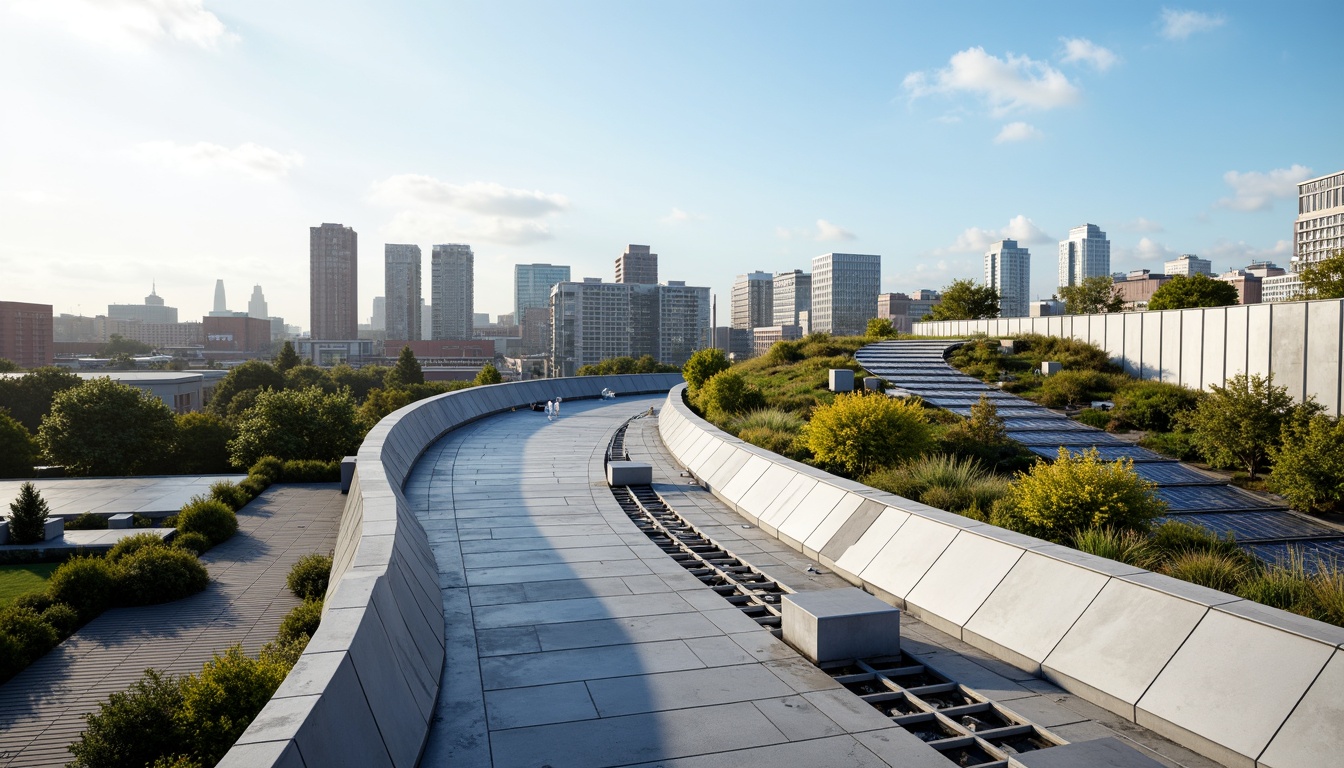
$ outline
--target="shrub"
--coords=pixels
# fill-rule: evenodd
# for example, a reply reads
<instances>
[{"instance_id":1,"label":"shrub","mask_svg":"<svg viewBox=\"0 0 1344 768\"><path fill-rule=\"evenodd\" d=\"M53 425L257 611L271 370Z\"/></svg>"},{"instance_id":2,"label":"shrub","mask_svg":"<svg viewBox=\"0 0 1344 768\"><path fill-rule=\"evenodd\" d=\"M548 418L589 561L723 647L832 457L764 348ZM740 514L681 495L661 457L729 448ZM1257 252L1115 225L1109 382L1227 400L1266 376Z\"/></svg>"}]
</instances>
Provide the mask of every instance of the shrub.
<instances>
[{"instance_id":1,"label":"shrub","mask_svg":"<svg viewBox=\"0 0 1344 768\"><path fill-rule=\"evenodd\" d=\"M1284 430L1291 422L1304 423L1324 409L1313 400L1295 405L1286 388L1273 385L1271 377L1240 374L1227 379L1225 386L1212 385L1210 393L1202 398L1196 408L1181 416L1181 424L1191 433L1193 442L1211 465L1223 467L1244 467L1252 481L1268 459L1270 450L1278 444Z\"/></svg>"},{"instance_id":2,"label":"shrub","mask_svg":"<svg viewBox=\"0 0 1344 768\"><path fill-rule=\"evenodd\" d=\"M173 514L159 520L159 526L166 528L177 528L178 524L178 514Z\"/></svg>"},{"instance_id":3,"label":"shrub","mask_svg":"<svg viewBox=\"0 0 1344 768\"><path fill-rule=\"evenodd\" d=\"M200 533L191 532L193 533L180 533L175 536L173 540L173 546L186 550L198 556L203 554L211 548L211 543L208 537Z\"/></svg>"},{"instance_id":4,"label":"shrub","mask_svg":"<svg viewBox=\"0 0 1344 768\"><path fill-rule=\"evenodd\" d=\"M98 615L115 600L118 577L117 568L106 558L87 556L73 558L61 564L52 574L48 582L48 594L53 601L67 604L76 610L82 620L86 621Z\"/></svg>"},{"instance_id":5,"label":"shrub","mask_svg":"<svg viewBox=\"0 0 1344 768\"><path fill-rule=\"evenodd\" d=\"M1110 526L1120 530L1147 531L1153 520L1165 512L1166 505L1155 493L1155 484L1140 477L1133 471L1131 460L1123 459L1108 463L1100 460L1095 448L1075 457L1065 448L1061 448L1054 462L1037 462L1028 473L1020 473L994 509L994 523L1028 534L1057 541L1066 541L1078 532L1089 528Z\"/></svg>"},{"instance_id":6,"label":"shrub","mask_svg":"<svg viewBox=\"0 0 1344 768\"><path fill-rule=\"evenodd\" d=\"M1152 547L1148 536L1134 530L1120 530L1110 527L1098 527L1077 531L1069 542L1071 546L1081 551L1112 560L1147 569L1151 569L1156 563L1158 558Z\"/></svg>"},{"instance_id":7,"label":"shrub","mask_svg":"<svg viewBox=\"0 0 1344 768\"><path fill-rule=\"evenodd\" d=\"M1114 395L1115 417L1124 423L1139 429L1161 432L1169 432L1174 429L1180 416L1197 406L1201 393L1175 384L1156 381L1139 381L1126 384Z\"/></svg>"},{"instance_id":8,"label":"shrub","mask_svg":"<svg viewBox=\"0 0 1344 768\"><path fill-rule=\"evenodd\" d=\"M1238 547L1233 536L1230 532L1224 537L1199 526L1177 520L1167 520L1152 530L1150 541L1152 548L1160 557L1169 558L1181 553L1191 551L1211 552L1233 557L1252 558Z\"/></svg>"},{"instance_id":9,"label":"shrub","mask_svg":"<svg viewBox=\"0 0 1344 768\"><path fill-rule=\"evenodd\" d=\"M323 599L307 599L302 603L291 610L282 620L277 637L277 641L288 642L295 640L302 636L311 638L316 631L320 623L323 605Z\"/></svg>"},{"instance_id":10,"label":"shrub","mask_svg":"<svg viewBox=\"0 0 1344 768\"><path fill-rule=\"evenodd\" d=\"M35 486L30 482L23 482L20 487L19 495L9 506L11 513L9 520L9 533L11 541L15 544L25 544L39 542L44 539L44 525L50 511L47 503Z\"/></svg>"},{"instance_id":11,"label":"shrub","mask_svg":"<svg viewBox=\"0 0 1344 768\"><path fill-rule=\"evenodd\" d=\"M1087 408L1076 414L1074 417L1079 422L1098 429L1106 429L1110 426L1112 419L1110 412L1100 409Z\"/></svg>"},{"instance_id":12,"label":"shrub","mask_svg":"<svg viewBox=\"0 0 1344 768\"><path fill-rule=\"evenodd\" d=\"M340 459L331 461L309 460L293 460L285 461L283 465L283 482L309 483L336 482L340 480Z\"/></svg>"},{"instance_id":13,"label":"shrub","mask_svg":"<svg viewBox=\"0 0 1344 768\"><path fill-rule=\"evenodd\" d=\"M305 600L320 599L325 596L333 563L333 555L312 553L301 557L292 567L287 577L287 586L295 596Z\"/></svg>"},{"instance_id":14,"label":"shrub","mask_svg":"<svg viewBox=\"0 0 1344 768\"><path fill-rule=\"evenodd\" d=\"M178 528L181 533L200 533L207 537L213 546L223 542L235 534L238 528L237 518L233 510L221 502L203 497L197 496L184 505L178 516Z\"/></svg>"},{"instance_id":15,"label":"shrub","mask_svg":"<svg viewBox=\"0 0 1344 768\"><path fill-rule=\"evenodd\" d=\"M30 608L12 605L0 610L0 635L6 636L11 642L5 644L8 650L15 655L12 675L43 655L60 641L58 631L37 612Z\"/></svg>"},{"instance_id":16,"label":"shrub","mask_svg":"<svg viewBox=\"0 0 1344 768\"><path fill-rule=\"evenodd\" d=\"M27 607L39 613L41 613L56 603L47 592L29 592L16 597L11 601L10 605L15 606Z\"/></svg>"},{"instance_id":17,"label":"shrub","mask_svg":"<svg viewBox=\"0 0 1344 768\"><path fill-rule=\"evenodd\" d=\"M237 435L229 444L232 461L236 466L250 466L264 455L276 455L283 459L338 459L353 452L358 446L363 433L356 417L356 404L347 389L327 394L318 385L301 390L263 390L258 393L254 402L237 421Z\"/></svg>"},{"instance_id":18,"label":"shrub","mask_svg":"<svg viewBox=\"0 0 1344 768\"><path fill-rule=\"evenodd\" d=\"M817 406L804 432L807 445L821 466L858 476L924 453L932 444L932 431L918 399L903 400L880 395L852 394L837 395L832 403Z\"/></svg>"},{"instance_id":19,"label":"shrub","mask_svg":"<svg viewBox=\"0 0 1344 768\"><path fill-rule=\"evenodd\" d=\"M1041 403L1048 407L1060 408L1072 405L1089 403L1093 400L1110 398L1116 386L1116 382L1113 376L1092 370L1065 370L1042 379Z\"/></svg>"},{"instance_id":20,"label":"shrub","mask_svg":"<svg viewBox=\"0 0 1344 768\"><path fill-rule=\"evenodd\" d=\"M107 518L91 512L86 512L72 519L67 517L64 524L65 530L102 530L108 528L108 522Z\"/></svg>"},{"instance_id":21,"label":"shrub","mask_svg":"<svg viewBox=\"0 0 1344 768\"><path fill-rule=\"evenodd\" d=\"M1006 491L1008 483L1006 479L992 475L976 460L935 453L911 460L896 467L878 471L864 478L864 484L938 508L960 513L968 511L983 516Z\"/></svg>"},{"instance_id":22,"label":"shrub","mask_svg":"<svg viewBox=\"0 0 1344 768\"><path fill-rule=\"evenodd\" d=\"M697 405L709 421L718 424L724 424L732 417L750 410L765 408L765 401L758 389L748 384L742 375L729 369L716 374L705 382L697 391L695 398Z\"/></svg>"},{"instance_id":23,"label":"shrub","mask_svg":"<svg viewBox=\"0 0 1344 768\"><path fill-rule=\"evenodd\" d=\"M1199 458L1200 454L1190 433L1184 431L1168 432L1149 432L1139 442L1140 446L1179 460L1187 461Z\"/></svg>"},{"instance_id":24,"label":"shrub","mask_svg":"<svg viewBox=\"0 0 1344 768\"><path fill-rule=\"evenodd\" d=\"M37 448L32 436L22 423L10 416L7 409L0 407L0 445L5 445L5 450L0 453L0 478L32 477L37 457Z\"/></svg>"},{"instance_id":25,"label":"shrub","mask_svg":"<svg viewBox=\"0 0 1344 768\"><path fill-rule=\"evenodd\" d=\"M1235 593L1243 582L1252 576L1254 571L1244 559L1215 552L1203 551L1189 551L1175 554L1161 570L1169 576L1228 593Z\"/></svg>"},{"instance_id":26,"label":"shrub","mask_svg":"<svg viewBox=\"0 0 1344 768\"><path fill-rule=\"evenodd\" d=\"M722 349L710 348L699 350L692 355L683 367L682 372L688 386L689 393L694 396L702 385L718 373L728 369L731 365Z\"/></svg>"},{"instance_id":27,"label":"shrub","mask_svg":"<svg viewBox=\"0 0 1344 768\"><path fill-rule=\"evenodd\" d=\"M192 749L192 756L208 766L216 764L233 745L275 692L288 672L288 668L272 659L251 658L235 645L206 664L198 675L186 678L181 685L181 707L176 716L178 727Z\"/></svg>"},{"instance_id":28,"label":"shrub","mask_svg":"<svg viewBox=\"0 0 1344 768\"><path fill-rule=\"evenodd\" d=\"M283 475L283 461L275 456L264 456L256 461L248 470L248 477L262 477L269 483L279 482Z\"/></svg>"},{"instance_id":29,"label":"shrub","mask_svg":"<svg viewBox=\"0 0 1344 768\"><path fill-rule=\"evenodd\" d=\"M261 495L269 486L271 482L260 476L249 476L238 484L239 489L255 498Z\"/></svg>"},{"instance_id":30,"label":"shrub","mask_svg":"<svg viewBox=\"0 0 1344 768\"><path fill-rule=\"evenodd\" d=\"M223 503L236 512L251 500L252 496L246 489L242 488L231 481L223 480L213 483L210 487L210 497Z\"/></svg>"},{"instance_id":31,"label":"shrub","mask_svg":"<svg viewBox=\"0 0 1344 768\"><path fill-rule=\"evenodd\" d=\"M771 366L787 365L804 359L801 341L780 341L773 344L763 357L766 365Z\"/></svg>"},{"instance_id":32,"label":"shrub","mask_svg":"<svg viewBox=\"0 0 1344 768\"><path fill-rule=\"evenodd\" d=\"M1321 564L1311 582L1312 612L1316 618L1340 626L1344 626L1344 573L1334 564Z\"/></svg>"},{"instance_id":33,"label":"shrub","mask_svg":"<svg viewBox=\"0 0 1344 768\"><path fill-rule=\"evenodd\" d=\"M1284 430L1281 444L1270 449L1273 468L1268 480L1268 488L1285 497L1293 508L1303 512L1324 511L1338 511L1344 504L1344 420L1316 415L1304 424L1289 424Z\"/></svg>"},{"instance_id":34,"label":"shrub","mask_svg":"<svg viewBox=\"0 0 1344 768\"><path fill-rule=\"evenodd\" d=\"M105 557L111 562L116 563L129 556L134 554L142 549L150 547L163 547L167 546L161 537L150 533L142 533L133 535L122 539L115 544Z\"/></svg>"},{"instance_id":35,"label":"shrub","mask_svg":"<svg viewBox=\"0 0 1344 768\"><path fill-rule=\"evenodd\" d=\"M309 643L311 635L301 635L295 638L284 640L278 638L264 645L260 653L261 658L270 660L282 665L287 669L292 669Z\"/></svg>"},{"instance_id":36,"label":"shrub","mask_svg":"<svg viewBox=\"0 0 1344 768\"><path fill-rule=\"evenodd\" d=\"M80 619L78 613L70 606L63 603L54 603L41 612L42 620L53 627L61 637L69 637L80 625Z\"/></svg>"},{"instance_id":37,"label":"shrub","mask_svg":"<svg viewBox=\"0 0 1344 768\"><path fill-rule=\"evenodd\" d=\"M730 419L727 424L730 431L738 433L745 429L762 428L777 432L799 433L805 425L805 421L797 414L775 408L759 408Z\"/></svg>"},{"instance_id":38,"label":"shrub","mask_svg":"<svg viewBox=\"0 0 1344 768\"><path fill-rule=\"evenodd\" d=\"M132 517L133 528L149 528L156 527L155 520L148 516L136 513Z\"/></svg>"},{"instance_id":39,"label":"shrub","mask_svg":"<svg viewBox=\"0 0 1344 768\"><path fill-rule=\"evenodd\" d=\"M188 755L178 754L158 758L149 768L203 768L203 764Z\"/></svg>"},{"instance_id":40,"label":"shrub","mask_svg":"<svg viewBox=\"0 0 1344 768\"><path fill-rule=\"evenodd\" d=\"M743 430L738 434L739 438L746 442L777 454L801 461L806 457L807 453L798 433L793 433L773 430L767 427L750 427Z\"/></svg>"},{"instance_id":41,"label":"shrub","mask_svg":"<svg viewBox=\"0 0 1344 768\"><path fill-rule=\"evenodd\" d=\"M1270 565L1243 581L1237 590L1238 596L1274 607L1309 616L1314 613L1312 585L1312 578L1306 572L1303 560L1298 556L1291 556L1287 561Z\"/></svg>"},{"instance_id":42,"label":"shrub","mask_svg":"<svg viewBox=\"0 0 1344 768\"><path fill-rule=\"evenodd\" d=\"M207 571L194 554L180 548L163 546L142 547L121 561L120 602L129 605L146 605L174 601L200 592L208 585L209 579Z\"/></svg>"},{"instance_id":43,"label":"shrub","mask_svg":"<svg viewBox=\"0 0 1344 768\"><path fill-rule=\"evenodd\" d=\"M105 702L100 703L97 711L85 715L86 728L69 750L74 756L71 768L106 768L110 766L149 766L164 755L178 754L183 745L183 734L174 724L184 704L182 680L150 669L126 691L112 693Z\"/></svg>"},{"instance_id":44,"label":"shrub","mask_svg":"<svg viewBox=\"0 0 1344 768\"><path fill-rule=\"evenodd\" d=\"M952 424L938 439L940 451L965 458L974 458L989 467L1008 472L1027 469L1034 461L1034 455L1007 436L1003 420L998 414L996 405L986 396L982 395L979 401L971 406L970 418L964 419L945 411L935 411L935 413L945 413L952 417Z\"/></svg>"}]
</instances>

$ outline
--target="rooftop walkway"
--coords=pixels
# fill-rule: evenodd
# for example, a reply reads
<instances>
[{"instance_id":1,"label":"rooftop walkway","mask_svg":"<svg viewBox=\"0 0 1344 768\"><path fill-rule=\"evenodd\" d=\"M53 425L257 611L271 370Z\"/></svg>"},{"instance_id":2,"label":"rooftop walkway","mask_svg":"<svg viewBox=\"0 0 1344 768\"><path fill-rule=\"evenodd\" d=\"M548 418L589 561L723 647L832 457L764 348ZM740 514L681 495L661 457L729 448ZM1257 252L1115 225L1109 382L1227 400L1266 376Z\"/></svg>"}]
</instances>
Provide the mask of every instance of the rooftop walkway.
<instances>
[{"instance_id":1,"label":"rooftop walkway","mask_svg":"<svg viewBox=\"0 0 1344 768\"><path fill-rule=\"evenodd\" d=\"M437 709L421 765L486 766L889 766L943 768L954 764L819 670L670 559L624 513L603 480L604 451L618 426L666 400L659 396L567 403L558 422L528 411L501 414L455 430L434 444L416 464L404 491L427 531L438 563L446 616L447 656ZM1207 768L1215 764L991 657L906 615L901 618L904 649L1071 742L1116 735L1168 766ZM796 591L841 587L846 583L745 521L683 476L663 448L653 419L639 417L626 432L625 446L632 459L654 464L654 488L668 504L718 544Z\"/></svg>"},{"instance_id":2,"label":"rooftop walkway","mask_svg":"<svg viewBox=\"0 0 1344 768\"><path fill-rule=\"evenodd\" d=\"M215 653L239 642L252 655L275 636L283 616L299 602L284 585L289 569L304 554L332 551L344 498L335 484L275 485L239 512L239 534L202 556L212 578L207 590L186 599L160 605L108 610L0 688L0 767L65 766L71 758L67 748L84 729L83 716L112 693L125 690L149 667L173 674L196 673Z\"/></svg>"}]
</instances>

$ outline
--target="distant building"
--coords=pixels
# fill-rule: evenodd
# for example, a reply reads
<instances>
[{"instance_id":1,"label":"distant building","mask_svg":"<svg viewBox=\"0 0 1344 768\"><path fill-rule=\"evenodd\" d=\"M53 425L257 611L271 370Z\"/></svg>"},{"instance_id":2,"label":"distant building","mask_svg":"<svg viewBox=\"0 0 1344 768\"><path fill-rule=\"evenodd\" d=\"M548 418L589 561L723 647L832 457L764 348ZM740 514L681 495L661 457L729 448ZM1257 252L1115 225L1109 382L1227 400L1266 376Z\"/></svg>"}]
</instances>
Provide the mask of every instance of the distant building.
<instances>
[{"instance_id":1,"label":"distant building","mask_svg":"<svg viewBox=\"0 0 1344 768\"><path fill-rule=\"evenodd\" d=\"M646 284L650 285L658 283L658 269L657 254L651 253L650 246L630 244L622 255L615 260L615 283Z\"/></svg>"},{"instance_id":2,"label":"distant building","mask_svg":"<svg viewBox=\"0 0 1344 768\"><path fill-rule=\"evenodd\" d=\"M370 339L339 339L327 340L308 338L300 338L294 342L295 349L300 358L310 360L315 365L322 367L330 367L344 363L355 365L360 365L373 359L375 342Z\"/></svg>"},{"instance_id":3,"label":"distant building","mask_svg":"<svg viewBox=\"0 0 1344 768\"><path fill-rule=\"evenodd\" d=\"M876 318L892 320L898 318L909 318L910 297L904 293L897 292L895 293L883 293L878 295L877 313Z\"/></svg>"},{"instance_id":4,"label":"distant building","mask_svg":"<svg viewBox=\"0 0 1344 768\"><path fill-rule=\"evenodd\" d=\"M204 347L206 352L234 352L244 354L255 354L269 349L271 340L271 323L269 319L253 318L244 315L232 317L206 316L202 321L202 333L204 337Z\"/></svg>"},{"instance_id":5,"label":"distant building","mask_svg":"<svg viewBox=\"0 0 1344 768\"><path fill-rule=\"evenodd\" d=\"M1344 251L1344 170L1329 175L1306 180L1298 184L1298 214L1294 226L1292 272L1301 273L1306 266Z\"/></svg>"},{"instance_id":6,"label":"distant building","mask_svg":"<svg viewBox=\"0 0 1344 768\"><path fill-rule=\"evenodd\" d=\"M773 279L770 273L758 271L737 276L731 292L731 328L745 330L772 325L773 319Z\"/></svg>"},{"instance_id":7,"label":"distant building","mask_svg":"<svg viewBox=\"0 0 1344 768\"><path fill-rule=\"evenodd\" d=\"M776 273L773 278L772 326L799 325L799 313L809 312L811 308L812 284L812 275L796 269L790 272Z\"/></svg>"},{"instance_id":8,"label":"distant building","mask_svg":"<svg viewBox=\"0 0 1344 768\"><path fill-rule=\"evenodd\" d=\"M1229 283L1237 289L1240 304L1254 304L1262 302L1262 278L1243 269L1236 269L1220 274L1216 279Z\"/></svg>"},{"instance_id":9,"label":"distant building","mask_svg":"<svg viewBox=\"0 0 1344 768\"><path fill-rule=\"evenodd\" d=\"M643 283L604 283L593 277L580 282L561 282L552 289L551 304L552 343L549 349L554 375L573 376L580 367L614 357L651 355L661 363L680 366L697 350L710 346L710 288L688 286L678 281L671 281L666 285Z\"/></svg>"},{"instance_id":10,"label":"distant building","mask_svg":"<svg viewBox=\"0 0 1344 768\"><path fill-rule=\"evenodd\" d=\"M1192 254L1182 254L1177 259L1164 262L1164 273L1169 276L1183 275L1188 277L1198 274L1213 276L1212 264L1210 260L1200 258Z\"/></svg>"},{"instance_id":11,"label":"distant building","mask_svg":"<svg viewBox=\"0 0 1344 768\"><path fill-rule=\"evenodd\" d=\"M210 314L216 316L226 316L229 312L227 305L225 289L224 283L222 279L217 279L216 285L214 290L213 307Z\"/></svg>"},{"instance_id":12,"label":"distant building","mask_svg":"<svg viewBox=\"0 0 1344 768\"><path fill-rule=\"evenodd\" d=\"M765 355L773 345L780 341L800 340L803 336L802 328L797 325L786 325L784 326L777 326L759 327L752 329L753 356Z\"/></svg>"},{"instance_id":13,"label":"distant building","mask_svg":"<svg viewBox=\"0 0 1344 768\"><path fill-rule=\"evenodd\" d=\"M421 337L422 340L431 340L433 335L432 330L432 324L433 320L432 313L432 305L421 299L421 326L422 330Z\"/></svg>"},{"instance_id":14,"label":"distant building","mask_svg":"<svg viewBox=\"0 0 1344 768\"><path fill-rule=\"evenodd\" d=\"M156 288L152 288L151 294L145 297L144 305L109 304L107 318L121 320L131 320L149 323L178 323L178 309L166 306L164 300L156 294Z\"/></svg>"},{"instance_id":15,"label":"distant building","mask_svg":"<svg viewBox=\"0 0 1344 768\"><path fill-rule=\"evenodd\" d=\"M1030 317L1041 317L1058 316L1066 314L1064 302L1054 298L1049 299L1034 300L1029 303L1028 313Z\"/></svg>"},{"instance_id":16,"label":"distant building","mask_svg":"<svg viewBox=\"0 0 1344 768\"><path fill-rule=\"evenodd\" d=\"M385 330L387 339L408 339L417 340L421 338L421 314L420 309L422 298L421 268L422 256L420 246L411 244L385 244L385 279L384 316L381 320L375 315L373 326L375 330Z\"/></svg>"},{"instance_id":17,"label":"distant building","mask_svg":"<svg viewBox=\"0 0 1344 768\"><path fill-rule=\"evenodd\" d=\"M1149 301L1156 290L1171 279L1168 275L1153 273L1146 269L1130 271L1114 280L1114 290L1125 302L1124 311L1146 310Z\"/></svg>"},{"instance_id":18,"label":"distant building","mask_svg":"<svg viewBox=\"0 0 1344 768\"><path fill-rule=\"evenodd\" d=\"M339 224L325 223L318 227L310 227L310 335L311 339L355 340L358 332L357 289L358 266L357 261L357 233L351 228Z\"/></svg>"},{"instance_id":19,"label":"distant building","mask_svg":"<svg viewBox=\"0 0 1344 768\"><path fill-rule=\"evenodd\" d=\"M20 302L0 301L0 357L8 360L23 368L33 368L53 364L54 354L53 309L51 305Z\"/></svg>"},{"instance_id":20,"label":"distant building","mask_svg":"<svg viewBox=\"0 0 1344 768\"><path fill-rule=\"evenodd\" d=\"M264 297L261 286L257 283L249 300L247 314L251 317L261 319L268 319L269 317L267 302Z\"/></svg>"},{"instance_id":21,"label":"distant building","mask_svg":"<svg viewBox=\"0 0 1344 768\"><path fill-rule=\"evenodd\" d=\"M1281 272L1280 274L1261 277L1262 302L1278 302L1299 300L1304 292L1300 274L1293 272Z\"/></svg>"},{"instance_id":22,"label":"distant building","mask_svg":"<svg viewBox=\"0 0 1344 768\"><path fill-rule=\"evenodd\" d=\"M873 254L828 253L812 258L812 293L810 313L811 332L830 333L837 336L862 334L866 332L867 321L873 318L880 289L881 256Z\"/></svg>"},{"instance_id":23,"label":"distant building","mask_svg":"<svg viewBox=\"0 0 1344 768\"><path fill-rule=\"evenodd\" d=\"M469 244L442 244L432 246L431 277L432 339L468 339L472 337L474 325L474 255Z\"/></svg>"},{"instance_id":24,"label":"distant building","mask_svg":"<svg viewBox=\"0 0 1344 768\"><path fill-rule=\"evenodd\" d=\"M375 296L372 301L372 314L370 320L370 324L374 330L386 330L386 296ZM423 298L421 298L417 308L418 312L424 305Z\"/></svg>"},{"instance_id":25,"label":"distant building","mask_svg":"<svg viewBox=\"0 0 1344 768\"><path fill-rule=\"evenodd\" d=\"M1059 287L1077 286L1084 280L1091 277L1102 277L1110 275L1110 243L1105 234L1100 228L1092 224L1086 224L1070 229L1068 239L1059 243Z\"/></svg>"},{"instance_id":26,"label":"distant building","mask_svg":"<svg viewBox=\"0 0 1344 768\"><path fill-rule=\"evenodd\" d=\"M921 289L911 296L908 313L912 321L919 321L932 312L934 307L941 303L942 297L939 291L927 289Z\"/></svg>"},{"instance_id":27,"label":"distant building","mask_svg":"<svg viewBox=\"0 0 1344 768\"><path fill-rule=\"evenodd\" d=\"M524 324L526 310L530 308L548 309L551 290L556 284L571 281L571 269L568 265L536 264L514 264L514 282L515 292L514 307L515 323Z\"/></svg>"},{"instance_id":28,"label":"distant building","mask_svg":"<svg viewBox=\"0 0 1344 768\"><path fill-rule=\"evenodd\" d=\"M999 317L1028 317L1028 303L1030 291L1030 254L1027 248L1019 247L1016 241L1005 239L991 245L984 258L985 272L985 285L993 288L999 293Z\"/></svg>"},{"instance_id":29,"label":"distant building","mask_svg":"<svg viewBox=\"0 0 1344 768\"><path fill-rule=\"evenodd\" d=\"M485 361L493 359L496 355L496 346L493 341L485 339L444 339L427 341L389 338L386 344L386 358L396 358L403 347L410 347L417 359L422 365L464 360Z\"/></svg>"}]
</instances>

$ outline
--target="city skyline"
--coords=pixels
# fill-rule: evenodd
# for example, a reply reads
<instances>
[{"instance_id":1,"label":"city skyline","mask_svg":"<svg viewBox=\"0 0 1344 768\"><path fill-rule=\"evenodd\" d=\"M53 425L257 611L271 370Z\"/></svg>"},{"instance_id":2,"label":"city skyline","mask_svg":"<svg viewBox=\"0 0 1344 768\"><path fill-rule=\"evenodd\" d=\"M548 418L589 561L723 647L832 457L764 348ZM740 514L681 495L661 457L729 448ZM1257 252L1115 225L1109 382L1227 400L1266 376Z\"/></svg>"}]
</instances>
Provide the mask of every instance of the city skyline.
<instances>
[{"instance_id":1,"label":"city skyline","mask_svg":"<svg viewBox=\"0 0 1344 768\"><path fill-rule=\"evenodd\" d=\"M987 244L1012 238L1035 253L1031 298L1053 293L1050 248L1081 222L1094 222L1113 240L1112 271L1159 267L1184 252L1210 259L1219 272L1265 258L1287 267L1296 212L1294 183L1344 168L1329 128L1339 120L1331 72L1308 64L1344 11L1322 2L1307 9L1317 23L1303 29L1269 8L1143 5L1085 9L1048 3L1029 16L1007 9L894 8L872 3L836 8L740 6L554 8L541 4L321 7L325 31L316 37L303 20L319 6L177 0L155 4L127 0L117 12L77 0L0 6L0 61L27 75L0 83L0 98L23 119L0 125L6 176L0 183L0 265L11 278L9 299L50 303L56 313L98 314L107 304L136 304L150 283L188 318L209 313L211 282L220 277L238 293L262 283L273 314L302 322L309 317L305 228L337 220L363 234L366 244L464 242L473 246L481 311L509 312L513 263L570 263L575 278L608 276L625 242L651 243L662 259L661 272L709 287L726 303L734 276L752 268L774 273L807 268L812 257L834 250L884 254L882 292L940 289L957 276L979 278ZM381 292L381 260L366 257L359 266L360 308ZM653 55L633 62L596 42L638 37ZM464 41L451 58L439 51L434 37L449 27ZM1011 192L973 178L1013 178ZM1314 108L1311 122L1288 118L1305 104ZM650 114L633 132L625 117ZM429 87L443 98L418 98Z\"/></svg>"}]
</instances>

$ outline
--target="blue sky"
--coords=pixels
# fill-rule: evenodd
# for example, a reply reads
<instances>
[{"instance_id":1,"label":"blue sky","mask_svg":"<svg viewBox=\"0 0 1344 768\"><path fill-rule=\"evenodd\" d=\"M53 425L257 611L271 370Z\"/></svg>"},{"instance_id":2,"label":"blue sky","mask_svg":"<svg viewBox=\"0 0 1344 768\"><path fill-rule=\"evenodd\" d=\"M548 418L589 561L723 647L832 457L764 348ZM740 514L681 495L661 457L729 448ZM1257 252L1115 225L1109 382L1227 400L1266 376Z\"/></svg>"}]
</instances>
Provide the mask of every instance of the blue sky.
<instances>
[{"instance_id":1,"label":"blue sky","mask_svg":"<svg viewBox=\"0 0 1344 768\"><path fill-rule=\"evenodd\" d=\"M612 262L627 243L650 244L660 256L660 276L713 287L724 305L735 273L809 268L811 256L831 251L880 253L885 291L940 287L956 277L982 278L985 246L1012 236L1032 249L1033 292L1046 297L1054 290L1057 241L1078 223L1098 223L1113 240L1113 269L1161 268L1162 259L1193 251L1223 270L1260 258L1288 262L1296 181L1344 168L1337 33L1344 7L1322 2L1275 9L1257 4L1037 3L1028 11L1005 4L609 2L371 3L238 0L0 0L0 298L52 303L58 312L102 313L109 302L139 302L153 280L186 320L208 311L216 277L225 279L232 308L243 309L253 284L261 283L274 313L308 326L307 228L328 220L351 225L360 234L360 315L382 291L382 244L454 242L470 242L476 253L476 308L492 314L510 311L512 263L570 263L575 275L611 278Z\"/></svg>"}]
</instances>

